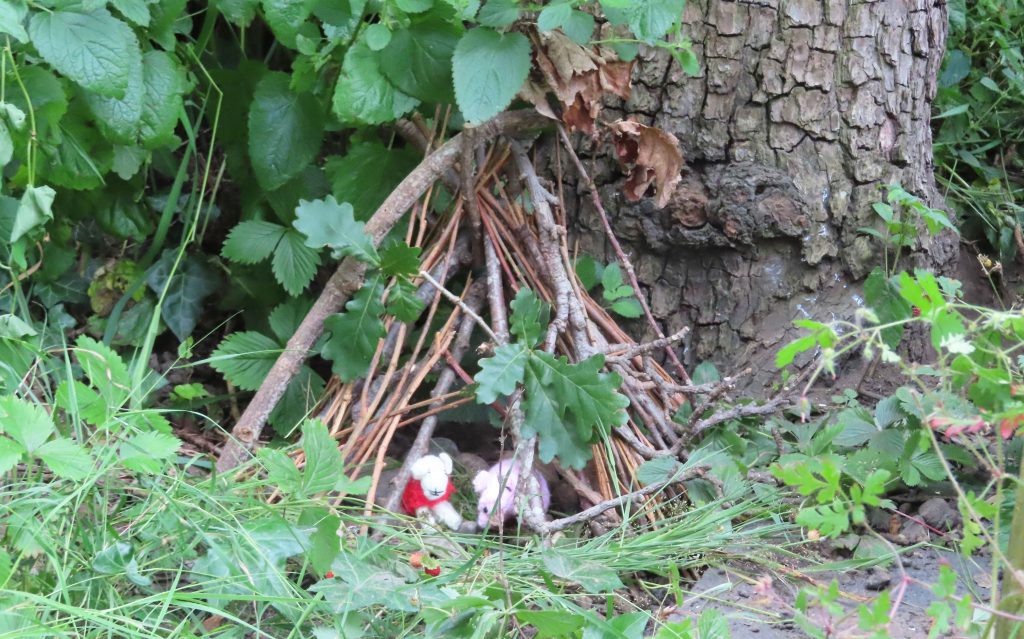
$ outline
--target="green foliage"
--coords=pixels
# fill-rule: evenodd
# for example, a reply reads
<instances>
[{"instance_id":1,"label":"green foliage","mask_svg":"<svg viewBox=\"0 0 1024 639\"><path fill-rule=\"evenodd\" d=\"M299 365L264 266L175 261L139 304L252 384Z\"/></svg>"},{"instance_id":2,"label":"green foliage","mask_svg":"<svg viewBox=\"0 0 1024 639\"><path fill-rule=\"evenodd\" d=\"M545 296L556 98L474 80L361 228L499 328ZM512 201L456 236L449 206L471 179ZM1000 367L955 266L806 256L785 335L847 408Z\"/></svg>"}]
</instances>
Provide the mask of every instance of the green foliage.
<instances>
[{"instance_id":1,"label":"green foliage","mask_svg":"<svg viewBox=\"0 0 1024 639\"><path fill-rule=\"evenodd\" d=\"M624 284L622 269L616 261L606 265L601 264L588 256L584 256L576 261L576 273L584 287L588 290L594 289L599 282L602 287L602 299L605 306L611 311L624 318L637 318L643 316L643 309L632 286Z\"/></svg>"},{"instance_id":2,"label":"green foliage","mask_svg":"<svg viewBox=\"0 0 1024 639\"><path fill-rule=\"evenodd\" d=\"M470 123L480 123L496 115L509 105L527 76L531 66L530 47L528 39L520 33L501 33L485 27L478 27L467 32L459 41L453 55L453 74L456 98L465 117Z\"/></svg>"}]
</instances>

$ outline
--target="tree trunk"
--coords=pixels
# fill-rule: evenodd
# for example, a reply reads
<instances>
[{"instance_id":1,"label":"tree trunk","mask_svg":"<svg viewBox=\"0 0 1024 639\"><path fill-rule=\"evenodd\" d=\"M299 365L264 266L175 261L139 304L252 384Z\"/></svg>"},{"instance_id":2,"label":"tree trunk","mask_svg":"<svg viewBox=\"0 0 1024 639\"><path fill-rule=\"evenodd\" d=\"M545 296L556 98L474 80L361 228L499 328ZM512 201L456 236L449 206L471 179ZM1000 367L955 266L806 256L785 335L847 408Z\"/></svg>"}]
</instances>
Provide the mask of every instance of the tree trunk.
<instances>
[{"instance_id":1,"label":"tree trunk","mask_svg":"<svg viewBox=\"0 0 1024 639\"><path fill-rule=\"evenodd\" d=\"M658 210L651 198L631 205L619 194L622 176L606 146L583 150L593 157L594 173L617 234L631 251L644 292L667 335L685 326L693 327L683 353L689 366L709 359L729 370L753 365L756 379L767 380L775 370L771 355L793 336L791 322L804 316L824 321L849 316L862 301L856 283L883 260L881 244L856 230L877 224L871 205L885 197L879 186L897 181L933 206L942 207L933 179L930 113L946 38L945 0L882 0L874 2L843 0L690 0L682 24L702 65L701 77L688 77L663 51L643 51L634 70L635 87L629 102L612 104L603 117L631 116L677 135L686 161L683 180L668 206ZM581 253L614 260L588 199L577 194L574 232ZM947 271L955 266L958 246L955 235L922 236L913 264Z\"/></svg>"}]
</instances>

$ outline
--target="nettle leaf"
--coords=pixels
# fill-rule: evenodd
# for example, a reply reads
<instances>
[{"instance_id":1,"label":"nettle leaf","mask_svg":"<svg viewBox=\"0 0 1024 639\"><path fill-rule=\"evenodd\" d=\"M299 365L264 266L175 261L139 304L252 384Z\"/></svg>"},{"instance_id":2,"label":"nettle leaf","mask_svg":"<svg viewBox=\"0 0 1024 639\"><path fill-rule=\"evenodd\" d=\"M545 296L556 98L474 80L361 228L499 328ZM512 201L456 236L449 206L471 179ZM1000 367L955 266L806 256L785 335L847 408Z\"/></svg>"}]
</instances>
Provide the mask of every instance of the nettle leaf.
<instances>
[{"instance_id":1,"label":"nettle leaf","mask_svg":"<svg viewBox=\"0 0 1024 639\"><path fill-rule=\"evenodd\" d=\"M86 93L86 101L105 136L112 141L124 144L133 144L138 136L140 121L143 109L144 81L143 65L141 57L131 57L129 61L128 85L122 95L116 97L93 93Z\"/></svg>"},{"instance_id":2,"label":"nettle leaf","mask_svg":"<svg viewBox=\"0 0 1024 639\"><path fill-rule=\"evenodd\" d=\"M100 395L107 403L109 407L114 408L119 406L129 397L131 390L128 369L122 358L110 347L90 337L83 335L76 340L75 356L91 384L99 391Z\"/></svg>"},{"instance_id":3,"label":"nettle leaf","mask_svg":"<svg viewBox=\"0 0 1024 639\"><path fill-rule=\"evenodd\" d=\"M479 27L466 32L459 41L453 56L453 75L457 104L468 122L479 123L495 116L509 105L526 79L532 62L529 41L522 33L501 34L491 29Z\"/></svg>"},{"instance_id":4,"label":"nettle leaf","mask_svg":"<svg viewBox=\"0 0 1024 639\"><path fill-rule=\"evenodd\" d=\"M287 229L274 254L272 262L272 268L275 278L291 296L297 296L306 288L313 279L320 264L320 257L318 252L305 244L305 236L293 229Z\"/></svg>"},{"instance_id":5,"label":"nettle leaf","mask_svg":"<svg viewBox=\"0 0 1024 639\"><path fill-rule=\"evenodd\" d=\"M389 245L381 251L379 268L388 276L403 276L412 277L418 274L420 269L420 256L422 249L418 247L412 247L402 242Z\"/></svg>"},{"instance_id":6,"label":"nettle leaf","mask_svg":"<svg viewBox=\"0 0 1024 639\"><path fill-rule=\"evenodd\" d=\"M337 442L331 437L326 426L320 420L307 420L302 427L302 437L301 444L306 456L306 461L300 491L305 497L331 490L336 484L338 476L343 473L343 461L341 453L337 446Z\"/></svg>"},{"instance_id":7,"label":"nettle leaf","mask_svg":"<svg viewBox=\"0 0 1024 639\"><path fill-rule=\"evenodd\" d=\"M330 247L338 257L351 255L364 262L377 265L380 260L372 240L366 233L364 224L355 220L352 206L346 202L338 203L332 195L324 199L311 201L300 200L296 213L295 228L306 236L306 245L312 248Z\"/></svg>"},{"instance_id":8,"label":"nettle leaf","mask_svg":"<svg viewBox=\"0 0 1024 639\"><path fill-rule=\"evenodd\" d=\"M273 71L264 76L256 86L249 114L249 155L258 181L263 189L270 191L282 186L299 173L316 157L321 145L325 119L318 100L310 93L295 94L289 87L289 75Z\"/></svg>"},{"instance_id":9,"label":"nettle leaf","mask_svg":"<svg viewBox=\"0 0 1024 639\"><path fill-rule=\"evenodd\" d=\"M181 441L172 435L155 431L137 433L121 444L118 454L122 464L127 468L141 473L152 474L159 473L176 454L181 445Z\"/></svg>"},{"instance_id":10,"label":"nettle leaf","mask_svg":"<svg viewBox=\"0 0 1024 639\"><path fill-rule=\"evenodd\" d=\"M514 23L519 18L519 8L517 0L489 0L480 8L477 18L478 22L484 27L501 28L506 27Z\"/></svg>"},{"instance_id":11,"label":"nettle leaf","mask_svg":"<svg viewBox=\"0 0 1024 639\"><path fill-rule=\"evenodd\" d=\"M531 289L521 288L511 303L512 315L510 319L510 331L517 337L518 341L531 348L535 346L544 338L550 318L550 306L545 302L539 299Z\"/></svg>"},{"instance_id":12,"label":"nettle leaf","mask_svg":"<svg viewBox=\"0 0 1024 639\"><path fill-rule=\"evenodd\" d=\"M36 228L45 224L53 219L52 207L56 193L50 186L28 186L25 190L19 203L10 237L10 243L14 243Z\"/></svg>"},{"instance_id":13,"label":"nettle leaf","mask_svg":"<svg viewBox=\"0 0 1024 639\"><path fill-rule=\"evenodd\" d=\"M390 149L376 141L355 141L345 155L328 157L324 169L330 181L332 193L338 201L349 202L353 207L356 219L365 220L371 216L400 182L417 166L422 156L410 148Z\"/></svg>"},{"instance_id":14,"label":"nettle leaf","mask_svg":"<svg viewBox=\"0 0 1024 639\"><path fill-rule=\"evenodd\" d=\"M44 60L62 74L83 87L99 95L118 98L123 97L129 86L132 68L141 68L141 55L138 42L130 27L102 8L90 12L40 11L31 16L28 31L32 42Z\"/></svg>"},{"instance_id":15,"label":"nettle leaf","mask_svg":"<svg viewBox=\"0 0 1024 639\"><path fill-rule=\"evenodd\" d=\"M191 334L197 324L203 309L203 301L217 289L219 280L216 272L212 270L202 258L192 255L186 255L178 266L177 271L170 277L171 269L175 260L174 250L167 250L161 258L147 273L147 283L158 296L162 294L166 285L167 289L160 315L163 320L179 340L183 340Z\"/></svg>"},{"instance_id":16,"label":"nettle leaf","mask_svg":"<svg viewBox=\"0 0 1024 639\"><path fill-rule=\"evenodd\" d=\"M63 438L57 438L45 443L34 452L56 476L63 478L77 481L85 478L93 468L94 464L93 458L83 447L69 439Z\"/></svg>"},{"instance_id":17,"label":"nettle leaf","mask_svg":"<svg viewBox=\"0 0 1024 639\"><path fill-rule=\"evenodd\" d=\"M55 430L53 420L42 406L34 404L13 396L0 397L0 431L11 437L27 452L34 453L50 436Z\"/></svg>"},{"instance_id":18,"label":"nettle leaf","mask_svg":"<svg viewBox=\"0 0 1024 639\"><path fill-rule=\"evenodd\" d=\"M231 230L226 239L221 251L223 257L237 263L248 264L253 264L263 261L272 254L287 230L285 227L274 223L261 221L246 221L240 223Z\"/></svg>"},{"instance_id":19,"label":"nettle leaf","mask_svg":"<svg viewBox=\"0 0 1024 639\"><path fill-rule=\"evenodd\" d=\"M139 131L140 141L146 148L151 149L167 144L172 138L183 106L182 96L186 87L184 72L171 56L159 51L150 51L144 55L142 110Z\"/></svg>"},{"instance_id":20,"label":"nettle leaf","mask_svg":"<svg viewBox=\"0 0 1024 639\"><path fill-rule=\"evenodd\" d=\"M321 355L333 363L332 370L345 382L364 376L368 371L379 340L385 336L385 329L381 317L385 310L381 300L383 289L379 279L366 283L346 305L346 313L333 315L325 321L325 332L330 332L330 337L325 343Z\"/></svg>"},{"instance_id":21,"label":"nettle leaf","mask_svg":"<svg viewBox=\"0 0 1024 639\"><path fill-rule=\"evenodd\" d=\"M278 357L281 347L272 339L258 332L247 331L233 333L224 339L213 352L209 364L230 382L242 390L253 391L257 390Z\"/></svg>"},{"instance_id":22,"label":"nettle leaf","mask_svg":"<svg viewBox=\"0 0 1024 639\"><path fill-rule=\"evenodd\" d=\"M0 0L0 33L8 34L17 41L23 44L28 42L29 36L23 25L28 12L26 4L23 0Z\"/></svg>"},{"instance_id":23,"label":"nettle leaf","mask_svg":"<svg viewBox=\"0 0 1024 639\"><path fill-rule=\"evenodd\" d=\"M517 385L523 381L527 363L530 358L530 352L519 344L505 344L496 348L493 356L480 361L480 370L473 379L478 385L476 392L477 402L483 404L493 403L500 396L510 396L515 390Z\"/></svg>"},{"instance_id":24,"label":"nettle leaf","mask_svg":"<svg viewBox=\"0 0 1024 639\"><path fill-rule=\"evenodd\" d=\"M427 18L415 20L408 28L397 31L391 38L390 42L380 55L380 69L390 82L403 92L427 103L450 103L453 97L451 73L453 53L462 33L462 28L430 14Z\"/></svg>"},{"instance_id":25,"label":"nettle leaf","mask_svg":"<svg viewBox=\"0 0 1024 639\"><path fill-rule=\"evenodd\" d=\"M400 321L408 323L416 321L424 309L426 304L417 296L417 287L406 279L400 279L391 289L388 294L387 307L387 313L391 315Z\"/></svg>"},{"instance_id":26,"label":"nettle leaf","mask_svg":"<svg viewBox=\"0 0 1024 639\"><path fill-rule=\"evenodd\" d=\"M369 49L364 40L360 38L346 52L341 71L332 100L332 108L342 124L357 124L374 125L393 121L416 107L420 102L396 88L383 74L379 67L377 54Z\"/></svg>"}]
</instances>

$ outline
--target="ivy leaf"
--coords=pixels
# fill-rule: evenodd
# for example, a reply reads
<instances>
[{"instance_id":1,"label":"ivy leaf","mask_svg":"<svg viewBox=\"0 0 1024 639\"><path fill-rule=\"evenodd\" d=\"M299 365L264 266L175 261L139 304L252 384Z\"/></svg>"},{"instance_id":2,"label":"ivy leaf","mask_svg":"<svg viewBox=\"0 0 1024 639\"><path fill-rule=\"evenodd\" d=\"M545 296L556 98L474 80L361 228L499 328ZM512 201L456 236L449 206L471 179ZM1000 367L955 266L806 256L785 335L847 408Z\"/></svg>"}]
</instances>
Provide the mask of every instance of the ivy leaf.
<instances>
[{"instance_id":1,"label":"ivy leaf","mask_svg":"<svg viewBox=\"0 0 1024 639\"><path fill-rule=\"evenodd\" d=\"M380 268L386 275L394 277L399 276L413 277L419 273L421 248L409 246L403 242L392 244L381 251Z\"/></svg>"},{"instance_id":2,"label":"ivy leaf","mask_svg":"<svg viewBox=\"0 0 1024 639\"><path fill-rule=\"evenodd\" d=\"M363 376L368 371L379 340L386 334L381 316L384 312L384 307L381 301L382 287L378 279L364 285L346 305L346 313L333 315L325 321L325 331L330 333L330 337L324 344L322 355L333 363L332 369L344 383Z\"/></svg>"},{"instance_id":3,"label":"ivy leaf","mask_svg":"<svg viewBox=\"0 0 1024 639\"><path fill-rule=\"evenodd\" d=\"M477 403L488 404L495 402L498 396L509 396L515 391L517 384L523 381L526 365L530 357L529 351L519 344L505 344L496 348L493 356L480 361L480 370L473 379L479 385L476 391Z\"/></svg>"},{"instance_id":4,"label":"ivy leaf","mask_svg":"<svg viewBox=\"0 0 1024 639\"><path fill-rule=\"evenodd\" d=\"M485 27L478 27L466 32L456 46L453 57L453 74L456 98L459 107L468 122L479 123L495 116L509 105L526 79L531 65L530 45L528 39L520 33L501 34Z\"/></svg>"},{"instance_id":5,"label":"ivy leaf","mask_svg":"<svg viewBox=\"0 0 1024 639\"><path fill-rule=\"evenodd\" d=\"M121 444L118 454L122 464L128 469L145 474L155 474L161 471L170 459L174 457L181 445L181 441L172 435L155 431L150 431L136 434Z\"/></svg>"},{"instance_id":6,"label":"ivy leaf","mask_svg":"<svg viewBox=\"0 0 1024 639\"><path fill-rule=\"evenodd\" d=\"M34 453L49 437L56 430L53 421L49 414L40 406L13 396L0 397L0 432L4 432L16 441L27 452Z\"/></svg>"},{"instance_id":7,"label":"ivy leaf","mask_svg":"<svg viewBox=\"0 0 1024 639\"><path fill-rule=\"evenodd\" d=\"M203 301L218 288L217 274L201 258L191 255L185 256L172 278L170 272L175 259L174 251L167 250L158 262L152 266L147 275L147 281L151 289L158 295L162 295L165 285L167 289L160 315L163 320L179 340L183 340L191 334L197 324L203 309Z\"/></svg>"},{"instance_id":8,"label":"ivy leaf","mask_svg":"<svg viewBox=\"0 0 1024 639\"><path fill-rule=\"evenodd\" d=\"M29 36L23 25L28 10L24 0L0 0L0 33L4 33L9 35L19 42L23 44L28 42Z\"/></svg>"},{"instance_id":9,"label":"ivy leaf","mask_svg":"<svg viewBox=\"0 0 1024 639\"><path fill-rule=\"evenodd\" d=\"M407 280L401 278L388 293L387 312L400 321L408 323L416 321L425 307L424 303L417 295L417 287Z\"/></svg>"},{"instance_id":10,"label":"ivy leaf","mask_svg":"<svg viewBox=\"0 0 1024 639\"><path fill-rule=\"evenodd\" d=\"M413 97L428 103L450 103L452 99L451 60L462 31L458 26L429 14L427 18L415 20L408 28L397 31L392 36L390 42L380 54L380 68L387 79L401 91Z\"/></svg>"},{"instance_id":11,"label":"ivy leaf","mask_svg":"<svg viewBox=\"0 0 1024 639\"><path fill-rule=\"evenodd\" d=\"M59 477L75 481L81 480L88 476L94 465L94 460L86 450L78 444L67 438L57 438L47 442L38 448L35 453L47 466L53 473Z\"/></svg>"},{"instance_id":12,"label":"ivy leaf","mask_svg":"<svg viewBox=\"0 0 1024 639\"><path fill-rule=\"evenodd\" d=\"M364 262L377 265L380 260L372 240L366 233L364 224L355 220L352 206L346 202L338 203L332 195L324 199L311 201L300 200L299 205L296 209L296 219L293 224L295 228L306 236L306 246L314 248L330 247L338 257L351 255Z\"/></svg>"},{"instance_id":13,"label":"ivy leaf","mask_svg":"<svg viewBox=\"0 0 1024 639\"><path fill-rule=\"evenodd\" d=\"M143 84L144 88L139 134L141 143L149 150L165 145L173 139L173 133L183 106L182 95L186 86L182 69L168 54L155 50L146 53L143 59Z\"/></svg>"},{"instance_id":14,"label":"ivy leaf","mask_svg":"<svg viewBox=\"0 0 1024 639\"><path fill-rule=\"evenodd\" d=\"M374 125L393 121L417 106L419 101L397 89L383 74L379 68L377 54L369 49L363 39L356 41L346 52L340 76L336 85L332 103L333 110L343 124L357 124Z\"/></svg>"},{"instance_id":15,"label":"ivy leaf","mask_svg":"<svg viewBox=\"0 0 1024 639\"><path fill-rule=\"evenodd\" d=\"M232 229L225 241L221 251L223 257L237 263L248 264L254 264L262 261L271 255L288 229L280 225L273 223L261 221L246 221L240 223Z\"/></svg>"},{"instance_id":16,"label":"ivy leaf","mask_svg":"<svg viewBox=\"0 0 1024 639\"><path fill-rule=\"evenodd\" d=\"M332 193L338 201L349 202L353 207L356 219L365 220L371 216L400 182L419 164L422 156L409 148L389 149L378 141L355 141L344 156L331 156L326 161L324 169L330 181Z\"/></svg>"},{"instance_id":17,"label":"ivy leaf","mask_svg":"<svg viewBox=\"0 0 1024 639\"><path fill-rule=\"evenodd\" d=\"M330 435L326 426L320 420L307 420L302 427L302 437L301 444L306 456L306 460L300 492L306 497L331 490L337 481L337 477L343 473L343 459L335 441Z\"/></svg>"},{"instance_id":18,"label":"ivy leaf","mask_svg":"<svg viewBox=\"0 0 1024 639\"><path fill-rule=\"evenodd\" d=\"M17 210L9 242L14 243L37 227L45 224L53 219L52 207L56 193L50 186L28 186L24 191Z\"/></svg>"},{"instance_id":19,"label":"ivy leaf","mask_svg":"<svg viewBox=\"0 0 1024 639\"><path fill-rule=\"evenodd\" d=\"M250 331L233 333L224 339L213 352L209 364L234 385L243 390L253 391L258 389L279 355L281 348L274 340L258 332Z\"/></svg>"},{"instance_id":20,"label":"ivy leaf","mask_svg":"<svg viewBox=\"0 0 1024 639\"><path fill-rule=\"evenodd\" d=\"M271 191L282 186L299 173L316 157L321 145L325 119L318 100L309 93L295 94L289 87L289 75L273 71L264 76L256 86L249 114L249 155L258 182L264 190Z\"/></svg>"},{"instance_id":21,"label":"ivy leaf","mask_svg":"<svg viewBox=\"0 0 1024 639\"><path fill-rule=\"evenodd\" d=\"M531 289L521 288L511 303L512 315L510 319L510 330L524 345L531 348L537 345L544 337L549 322L550 312L550 306L545 302L539 299Z\"/></svg>"},{"instance_id":22,"label":"ivy leaf","mask_svg":"<svg viewBox=\"0 0 1024 639\"><path fill-rule=\"evenodd\" d=\"M320 254L306 245L304 236L293 229L287 229L276 249L272 263L272 267L275 278L291 296L297 296L306 288L313 279L320 264Z\"/></svg>"},{"instance_id":23,"label":"ivy leaf","mask_svg":"<svg viewBox=\"0 0 1024 639\"><path fill-rule=\"evenodd\" d=\"M129 370L121 357L110 347L90 337L83 335L76 340L75 356L90 382L99 392L110 408L120 407L131 393Z\"/></svg>"},{"instance_id":24,"label":"ivy leaf","mask_svg":"<svg viewBox=\"0 0 1024 639\"><path fill-rule=\"evenodd\" d=\"M90 12L40 11L35 13L30 20L28 32L34 45L43 59L63 75L88 90L102 96L122 98L128 89L132 68L141 68L141 55L137 39L129 26L114 17L104 9L98 9Z\"/></svg>"}]
</instances>

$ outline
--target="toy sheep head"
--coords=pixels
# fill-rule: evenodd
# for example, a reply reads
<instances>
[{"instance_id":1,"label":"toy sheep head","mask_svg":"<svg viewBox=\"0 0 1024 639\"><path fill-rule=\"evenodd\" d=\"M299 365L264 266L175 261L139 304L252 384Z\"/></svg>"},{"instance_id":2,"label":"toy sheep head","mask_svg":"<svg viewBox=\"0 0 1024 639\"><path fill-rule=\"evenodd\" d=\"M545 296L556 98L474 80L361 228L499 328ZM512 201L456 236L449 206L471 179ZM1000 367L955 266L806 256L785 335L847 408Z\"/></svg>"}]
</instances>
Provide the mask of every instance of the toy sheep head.
<instances>
[{"instance_id":1,"label":"toy sheep head","mask_svg":"<svg viewBox=\"0 0 1024 639\"><path fill-rule=\"evenodd\" d=\"M502 492L501 480L496 469L480 471L474 478L473 483L474 492L478 495L478 513L477 524L480 529L486 529L494 522L505 519L514 512L514 503L515 489L518 482L518 472L513 472L506 478L504 488ZM503 493L499 498L499 493Z\"/></svg>"},{"instance_id":2,"label":"toy sheep head","mask_svg":"<svg viewBox=\"0 0 1024 639\"><path fill-rule=\"evenodd\" d=\"M445 494L453 468L452 458L444 452L438 455L426 455L420 458L413 464L411 471L413 479L418 480L425 496L431 500L439 499Z\"/></svg>"}]
</instances>

